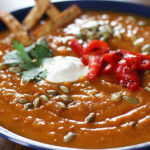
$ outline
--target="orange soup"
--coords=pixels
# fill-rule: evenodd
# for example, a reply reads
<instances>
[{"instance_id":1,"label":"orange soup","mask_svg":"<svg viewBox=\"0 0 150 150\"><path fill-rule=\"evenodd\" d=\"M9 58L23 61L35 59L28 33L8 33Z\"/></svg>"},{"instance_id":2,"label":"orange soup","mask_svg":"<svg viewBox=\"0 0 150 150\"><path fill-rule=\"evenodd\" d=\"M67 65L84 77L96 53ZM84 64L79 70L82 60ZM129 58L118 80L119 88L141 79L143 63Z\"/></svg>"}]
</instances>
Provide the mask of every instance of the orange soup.
<instances>
[{"instance_id":1,"label":"orange soup","mask_svg":"<svg viewBox=\"0 0 150 150\"><path fill-rule=\"evenodd\" d=\"M140 79L140 89L135 90L133 91L117 83L114 73L104 74L99 73L98 77L90 81L86 75L82 75L79 77L70 78L69 76L65 78L64 82L62 76L69 74L77 74L78 72L74 73L68 72L64 69L66 63L63 60L58 72L56 71L59 66L57 66L52 69L48 70L48 74L52 72L57 73L53 75L62 77L58 82L53 77L48 75L49 78L43 79L36 78L36 80L31 80L27 82L23 80L17 66L1 66L0 73L0 111L1 115L0 120L0 125L19 135L41 142L59 146L78 148L110 148L126 146L146 142L150 140L150 103L149 99L150 93L150 76L149 71L142 71L139 73ZM71 40L76 38L85 48L90 41L96 39L106 41L112 51L116 51L118 49L126 50L138 53L143 53L148 55L150 51L150 21L147 19L131 15L111 12L88 12L84 12L84 13L69 24L44 37L44 40L48 41L48 46L53 53L52 59L58 56L66 58L68 56L79 59L71 46ZM11 38L9 33L1 33L0 56L1 63L3 63L6 55L14 50L13 46L5 43ZM73 69L74 65L69 67ZM29 74L29 71L26 77L27 79Z\"/></svg>"}]
</instances>

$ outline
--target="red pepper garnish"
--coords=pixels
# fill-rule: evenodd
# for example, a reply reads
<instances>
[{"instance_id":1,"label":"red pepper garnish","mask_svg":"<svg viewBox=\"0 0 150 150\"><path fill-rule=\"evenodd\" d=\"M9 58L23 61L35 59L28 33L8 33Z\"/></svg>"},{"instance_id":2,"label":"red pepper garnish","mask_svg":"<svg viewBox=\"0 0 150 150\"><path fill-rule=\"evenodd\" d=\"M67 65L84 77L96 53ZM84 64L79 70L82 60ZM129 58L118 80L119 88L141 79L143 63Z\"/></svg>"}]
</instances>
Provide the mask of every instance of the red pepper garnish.
<instances>
[{"instance_id":1,"label":"red pepper garnish","mask_svg":"<svg viewBox=\"0 0 150 150\"><path fill-rule=\"evenodd\" d=\"M82 57L83 53L83 46L79 43L77 39L73 39L71 42L71 48L74 50L78 57Z\"/></svg>"},{"instance_id":2,"label":"red pepper garnish","mask_svg":"<svg viewBox=\"0 0 150 150\"><path fill-rule=\"evenodd\" d=\"M130 66L131 70L137 70L141 61L141 59L139 55L129 54L131 53L126 53L123 58L126 60L128 66Z\"/></svg>"},{"instance_id":3,"label":"red pepper garnish","mask_svg":"<svg viewBox=\"0 0 150 150\"><path fill-rule=\"evenodd\" d=\"M116 64L115 62L112 62L107 64L102 68L101 73L104 74L108 74L113 73L114 68Z\"/></svg>"},{"instance_id":4,"label":"red pepper garnish","mask_svg":"<svg viewBox=\"0 0 150 150\"><path fill-rule=\"evenodd\" d=\"M142 70L146 70L150 69L150 57L146 55L140 54L141 62L139 65L139 69Z\"/></svg>"},{"instance_id":5,"label":"red pepper garnish","mask_svg":"<svg viewBox=\"0 0 150 150\"><path fill-rule=\"evenodd\" d=\"M98 76L100 68L101 68L102 62L102 57L99 57L97 54L96 56L92 55L93 56L89 56L89 62L88 67L89 65L89 71L88 75L87 75L90 80L93 80L94 79Z\"/></svg>"},{"instance_id":6,"label":"red pepper garnish","mask_svg":"<svg viewBox=\"0 0 150 150\"><path fill-rule=\"evenodd\" d=\"M121 54L123 53L119 51L121 50L117 51L110 51L110 53L107 53L103 55L103 60L108 63L113 61L117 61L121 59L123 54Z\"/></svg>"},{"instance_id":7,"label":"red pepper garnish","mask_svg":"<svg viewBox=\"0 0 150 150\"><path fill-rule=\"evenodd\" d=\"M98 40L95 40L91 41L83 51L83 55L85 55L89 54L89 59L88 57L89 62L88 67L89 65L89 69L88 78L91 80L95 79L98 75L100 71L102 64L103 58L102 60L102 55L109 52L109 47L107 43L103 41Z\"/></svg>"},{"instance_id":8,"label":"red pepper garnish","mask_svg":"<svg viewBox=\"0 0 150 150\"><path fill-rule=\"evenodd\" d=\"M71 46L74 50L76 53L81 59L84 64L89 66L89 70L88 77L91 80L96 79L99 73L104 74L114 73L116 77L118 83L124 87L129 88L127 89L133 90L140 89L140 79L138 74L138 70L139 71L150 69L150 56L145 55L125 50L109 51L110 49L107 43L103 41L98 40L94 40L89 43L86 48L83 48L81 44L78 43L78 40L74 39L75 40L72 40Z\"/></svg>"},{"instance_id":9,"label":"red pepper garnish","mask_svg":"<svg viewBox=\"0 0 150 150\"><path fill-rule=\"evenodd\" d=\"M95 40L91 41L83 51L83 54L88 54L93 51L100 50L101 51L101 55L102 55L109 52L109 48L110 49L107 43L103 41L98 40Z\"/></svg>"},{"instance_id":10,"label":"red pepper garnish","mask_svg":"<svg viewBox=\"0 0 150 150\"><path fill-rule=\"evenodd\" d=\"M116 76L117 80L118 83L124 87L125 87L131 90L135 90L139 88L140 82L139 77L136 70L132 70L131 67L130 68L127 64L127 61L125 59L121 59L123 60L119 61L115 68L114 72Z\"/></svg>"}]
</instances>

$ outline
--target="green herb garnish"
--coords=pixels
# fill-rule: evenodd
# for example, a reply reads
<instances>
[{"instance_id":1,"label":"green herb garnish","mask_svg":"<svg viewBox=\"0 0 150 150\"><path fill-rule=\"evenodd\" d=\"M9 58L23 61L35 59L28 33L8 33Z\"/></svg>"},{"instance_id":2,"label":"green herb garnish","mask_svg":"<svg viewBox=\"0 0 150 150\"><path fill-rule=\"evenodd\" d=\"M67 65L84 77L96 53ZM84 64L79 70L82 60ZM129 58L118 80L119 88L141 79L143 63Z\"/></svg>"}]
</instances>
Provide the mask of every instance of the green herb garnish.
<instances>
[{"instance_id":1,"label":"green herb garnish","mask_svg":"<svg viewBox=\"0 0 150 150\"><path fill-rule=\"evenodd\" d=\"M20 68L24 70L29 69L34 67L35 65L32 60L28 54L25 50L24 45L22 43L18 43L16 40L14 43L14 47L17 51L18 53L17 54L19 58L20 60L21 58L22 63L19 64Z\"/></svg>"},{"instance_id":2,"label":"green herb garnish","mask_svg":"<svg viewBox=\"0 0 150 150\"><path fill-rule=\"evenodd\" d=\"M28 82L31 80L40 81L42 77L43 78L46 78L47 74L47 71L45 70L43 71L40 66L45 58L51 57L53 56L53 52L49 49L48 44L46 41L41 41L30 47L26 48L23 45L23 44L16 41L14 43L14 48L17 49L11 52L8 52L4 57L4 63L9 65L12 66L16 66L20 67L21 71L20 75L22 75L22 79L27 82Z\"/></svg>"},{"instance_id":3,"label":"green herb garnish","mask_svg":"<svg viewBox=\"0 0 150 150\"><path fill-rule=\"evenodd\" d=\"M32 49L30 53L33 58L36 59L36 65L39 66L40 66L44 58L51 57L53 56L53 52L49 50L48 43L45 41L41 41L40 44L36 44L35 46L36 47Z\"/></svg>"}]
</instances>

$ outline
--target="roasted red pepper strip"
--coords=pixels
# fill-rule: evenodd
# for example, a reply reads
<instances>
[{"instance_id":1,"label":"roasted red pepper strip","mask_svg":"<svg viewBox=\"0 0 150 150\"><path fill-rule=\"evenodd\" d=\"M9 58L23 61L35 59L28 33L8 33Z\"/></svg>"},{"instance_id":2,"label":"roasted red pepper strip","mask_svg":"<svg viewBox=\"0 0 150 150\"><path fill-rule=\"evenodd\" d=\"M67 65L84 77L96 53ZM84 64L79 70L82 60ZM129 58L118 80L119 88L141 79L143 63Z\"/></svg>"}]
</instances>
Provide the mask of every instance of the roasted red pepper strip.
<instances>
[{"instance_id":1,"label":"roasted red pepper strip","mask_svg":"<svg viewBox=\"0 0 150 150\"><path fill-rule=\"evenodd\" d=\"M96 79L97 75L98 76L102 63L102 57L99 57L97 54L96 56L94 55L90 56L89 57L89 62L88 67L89 65L89 71L88 75L87 75L90 80L92 80Z\"/></svg>"},{"instance_id":2,"label":"roasted red pepper strip","mask_svg":"<svg viewBox=\"0 0 150 150\"><path fill-rule=\"evenodd\" d=\"M123 55L124 59L126 57L127 58L126 54L127 55L128 54L129 55L130 54L136 56L137 56L137 58L136 62L139 63L138 66L138 68L136 69L141 70L145 70L150 69L150 56L149 56L142 54L129 51L123 50L121 50L121 51L124 56ZM132 59L131 60L132 62Z\"/></svg>"},{"instance_id":3,"label":"roasted red pepper strip","mask_svg":"<svg viewBox=\"0 0 150 150\"><path fill-rule=\"evenodd\" d=\"M118 83L124 87L125 87L133 91L139 88L140 84L140 80L136 70L132 70L131 67L128 66L126 61L125 59L121 59L123 60L119 61L115 68L114 72L116 76L117 80Z\"/></svg>"},{"instance_id":4,"label":"roasted red pepper strip","mask_svg":"<svg viewBox=\"0 0 150 150\"><path fill-rule=\"evenodd\" d=\"M131 70L138 70L139 65L141 61L141 59L139 55L129 54L131 53L126 53L123 58L126 60L127 64L127 65L131 67Z\"/></svg>"},{"instance_id":5,"label":"roasted red pepper strip","mask_svg":"<svg viewBox=\"0 0 150 150\"><path fill-rule=\"evenodd\" d=\"M84 65L88 65L88 55L83 55L83 46L79 43L77 39L73 39L71 42L71 47L75 52L79 58L80 58Z\"/></svg>"},{"instance_id":6,"label":"roasted red pepper strip","mask_svg":"<svg viewBox=\"0 0 150 150\"><path fill-rule=\"evenodd\" d=\"M102 74L108 74L113 73L116 63L117 62L112 62L108 64L103 67L101 71Z\"/></svg>"},{"instance_id":7,"label":"roasted red pepper strip","mask_svg":"<svg viewBox=\"0 0 150 150\"><path fill-rule=\"evenodd\" d=\"M118 51L112 51L109 53L104 54L103 56L103 60L108 63L120 60L122 58L122 54L123 55L121 51L120 50Z\"/></svg>"},{"instance_id":8,"label":"roasted red pepper strip","mask_svg":"<svg viewBox=\"0 0 150 150\"><path fill-rule=\"evenodd\" d=\"M78 57L82 57L83 55L83 46L79 43L77 39L73 39L71 42L71 48L74 50Z\"/></svg>"},{"instance_id":9,"label":"roasted red pepper strip","mask_svg":"<svg viewBox=\"0 0 150 150\"><path fill-rule=\"evenodd\" d=\"M140 54L141 62L139 65L139 70L146 70L150 69L150 57L149 56Z\"/></svg>"},{"instance_id":10,"label":"roasted red pepper strip","mask_svg":"<svg viewBox=\"0 0 150 150\"><path fill-rule=\"evenodd\" d=\"M118 83L123 86L131 90L135 90L139 88L140 84L140 80L138 75L138 71L150 69L150 56L145 55L138 53L133 52L124 50L120 50L114 51L109 52L109 47L107 43L102 41L96 40L91 41L84 50L83 46L77 41L79 40L75 39L71 41L71 46L80 58L84 64L89 66L89 70L88 77L91 80L95 79L98 75L99 73L103 74L107 74L112 73L114 72Z\"/></svg>"},{"instance_id":11,"label":"roasted red pepper strip","mask_svg":"<svg viewBox=\"0 0 150 150\"><path fill-rule=\"evenodd\" d=\"M94 51L89 53L89 66L88 64L89 68L89 71L88 78L91 80L95 79L98 75L101 69L102 64L103 60L102 55L103 53L104 55L105 51L101 51L101 48L100 50ZM110 71L112 68L112 66L108 66L103 70L105 73Z\"/></svg>"},{"instance_id":12,"label":"roasted red pepper strip","mask_svg":"<svg viewBox=\"0 0 150 150\"><path fill-rule=\"evenodd\" d=\"M92 41L91 41L83 51L83 54L88 54L93 51L100 50L101 50L101 55L102 55L109 52L110 49L107 43L103 41L98 40L94 40Z\"/></svg>"}]
</instances>

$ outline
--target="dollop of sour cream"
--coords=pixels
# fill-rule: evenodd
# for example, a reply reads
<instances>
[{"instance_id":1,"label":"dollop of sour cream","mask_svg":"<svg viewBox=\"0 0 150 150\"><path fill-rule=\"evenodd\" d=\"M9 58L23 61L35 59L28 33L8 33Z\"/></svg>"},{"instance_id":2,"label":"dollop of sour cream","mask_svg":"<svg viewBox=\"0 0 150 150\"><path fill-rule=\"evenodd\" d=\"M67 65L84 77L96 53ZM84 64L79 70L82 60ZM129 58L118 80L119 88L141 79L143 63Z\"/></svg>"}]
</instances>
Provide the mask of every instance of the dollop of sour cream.
<instances>
[{"instance_id":1,"label":"dollop of sour cream","mask_svg":"<svg viewBox=\"0 0 150 150\"><path fill-rule=\"evenodd\" d=\"M72 82L76 81L81 77L86 76L88 72L88 67L83 65L83 64L79 58L70 56L62 57L64 56L54 56L56 57L49 58L44 60L42 67L43 71L44 70L46 69L48 73L46 79L47 80L54 83L68 82Z\"/></svg>"}]
</instances>

